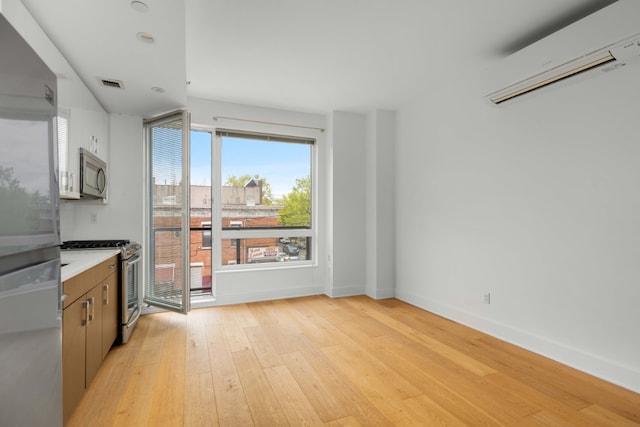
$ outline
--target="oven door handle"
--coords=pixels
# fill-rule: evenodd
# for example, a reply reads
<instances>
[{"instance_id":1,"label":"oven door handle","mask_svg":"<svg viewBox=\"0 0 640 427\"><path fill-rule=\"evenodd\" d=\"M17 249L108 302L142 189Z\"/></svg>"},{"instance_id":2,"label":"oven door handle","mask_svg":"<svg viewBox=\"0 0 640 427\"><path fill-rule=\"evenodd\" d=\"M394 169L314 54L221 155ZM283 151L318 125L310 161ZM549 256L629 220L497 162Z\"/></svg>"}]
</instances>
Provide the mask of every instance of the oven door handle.
<instances>
[{"instance_id":1,"label":"oven door handle","mask_svg":"<svg viewBox=\"0 0 640 427\"><path fill-rule=\"evenodd\" d=\"M136 323L141 314L141 311L139 307L136 307L131 317L126 325L123 325L128 328L132 326L132 325Z\"/></svg>"},{"instance_id":2,"label":"oven door handle","mask_svg":"<svg viewBox=\"0 0 640 427\"><path fill-rule=\"evenodd\" d=\"M142 260L141 256L138 254L135 255L122 261L128 266L130 266L134 265Z\"/></svg>"}]
</instances>

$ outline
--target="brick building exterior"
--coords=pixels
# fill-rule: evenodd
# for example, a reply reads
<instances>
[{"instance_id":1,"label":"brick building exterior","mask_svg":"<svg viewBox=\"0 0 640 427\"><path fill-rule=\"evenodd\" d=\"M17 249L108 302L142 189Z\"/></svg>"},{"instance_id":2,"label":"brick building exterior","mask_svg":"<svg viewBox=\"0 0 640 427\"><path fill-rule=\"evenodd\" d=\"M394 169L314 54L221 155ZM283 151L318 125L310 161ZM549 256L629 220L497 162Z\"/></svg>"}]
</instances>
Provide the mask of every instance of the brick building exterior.
<instances>
[{"instance_id":1,"label":"brick building exterior","mask_svg":"<svg viewBox=\"0 0 640 427\"><path fill-rule=\"evenodd\" d=\"M181 241L180 232L181 210L179 206L182 195L181 185L160 184L154 186L153 202L154 212L153 222L156 265L154 283L170 282L177 288L181 286ZM212 244L211 186L191 185L190 190L191 205L190 212L190 242L191 288L211 288L212 269L211 258ZM222 187L222 229L274 227L278 225L278 212L282 207L262 205L262 190L260 184L252 180L244 187ZM277 253L278 238L263 238L251 239L226 240L222 242L221 265L240 264L260 261L274 249Z\"/></svg>"}]
</instances>

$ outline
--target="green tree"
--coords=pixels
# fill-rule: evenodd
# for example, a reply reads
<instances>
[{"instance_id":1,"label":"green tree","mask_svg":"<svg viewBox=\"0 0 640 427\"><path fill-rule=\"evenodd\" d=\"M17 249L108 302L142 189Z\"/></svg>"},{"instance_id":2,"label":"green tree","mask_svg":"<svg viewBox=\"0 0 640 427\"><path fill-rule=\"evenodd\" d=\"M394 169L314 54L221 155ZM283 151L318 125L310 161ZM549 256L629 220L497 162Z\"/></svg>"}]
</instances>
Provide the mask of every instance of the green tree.
<instances>
[{"instance_id":1,"label":"green tree","mask_svg":"<svg viewBox=\"0 0 640 427\"><path fill-rule=\"evenodd\" d=\"M284 206L278 213L279 224L286 226L311 226L311 181L310 176L303 178L297 178L293 190L283 197L280 203Z\"/></svg>"},{"instance_id":2,"label":"green tree","mask_svg":"<svg viewBox=\"0 0 640 427\"><path fill-rule=\"evenodd\" d=\"M245 174L240 176L231 175L226 178L224 185L227 186L240 187L244 187L251 179L258 180L262 181L262 205L272 205L276 204L276 200L274 198L271 187L265 178L260 177L260 175L256 174L252 176L249 174Z\"/></svg>"}]
</instances>

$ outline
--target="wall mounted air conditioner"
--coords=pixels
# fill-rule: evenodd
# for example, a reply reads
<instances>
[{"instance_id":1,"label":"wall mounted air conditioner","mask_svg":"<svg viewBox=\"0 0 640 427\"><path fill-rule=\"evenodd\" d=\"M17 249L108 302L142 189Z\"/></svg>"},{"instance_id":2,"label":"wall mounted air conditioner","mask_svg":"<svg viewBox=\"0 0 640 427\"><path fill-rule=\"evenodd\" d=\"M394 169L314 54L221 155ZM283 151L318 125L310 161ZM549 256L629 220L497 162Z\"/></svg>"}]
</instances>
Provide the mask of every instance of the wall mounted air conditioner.
<instances>
[{"instance_id":1,"label":"wall mounted air conditioner","mask_svg":"<svg viewBox=\"0 0 640 427\"><path fill-rule=\"evenodd\" d=\"M500 104L559 82L592 73L612 71L625 65L640 61L640 24L636 21L640 13L640 0L621 0L543 39L507 58L494 71L491 91L486 97L492 104ZM626 32L632 36L619 37Z\"/></svg>"}]
</instances>

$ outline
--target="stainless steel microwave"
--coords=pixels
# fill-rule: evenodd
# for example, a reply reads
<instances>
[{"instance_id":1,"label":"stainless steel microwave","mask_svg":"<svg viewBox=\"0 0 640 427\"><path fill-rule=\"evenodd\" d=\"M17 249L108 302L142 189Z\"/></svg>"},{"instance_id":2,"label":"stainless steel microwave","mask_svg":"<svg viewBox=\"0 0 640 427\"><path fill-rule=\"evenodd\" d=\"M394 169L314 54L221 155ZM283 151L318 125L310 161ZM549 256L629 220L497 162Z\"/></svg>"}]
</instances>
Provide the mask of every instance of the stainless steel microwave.
<instances>
[{"instance_id":1,"label":"stainless steel microwave","mask_svg":"<svg viewBox=\"0 0 640 427\"><path fill-rule=\"evenodd\" d=\"M80 148L80 197L87 198L95 198L102 199L106 198L107 180L107 166L105 162L84 148Z\"/></svg>"}]
</instances>

